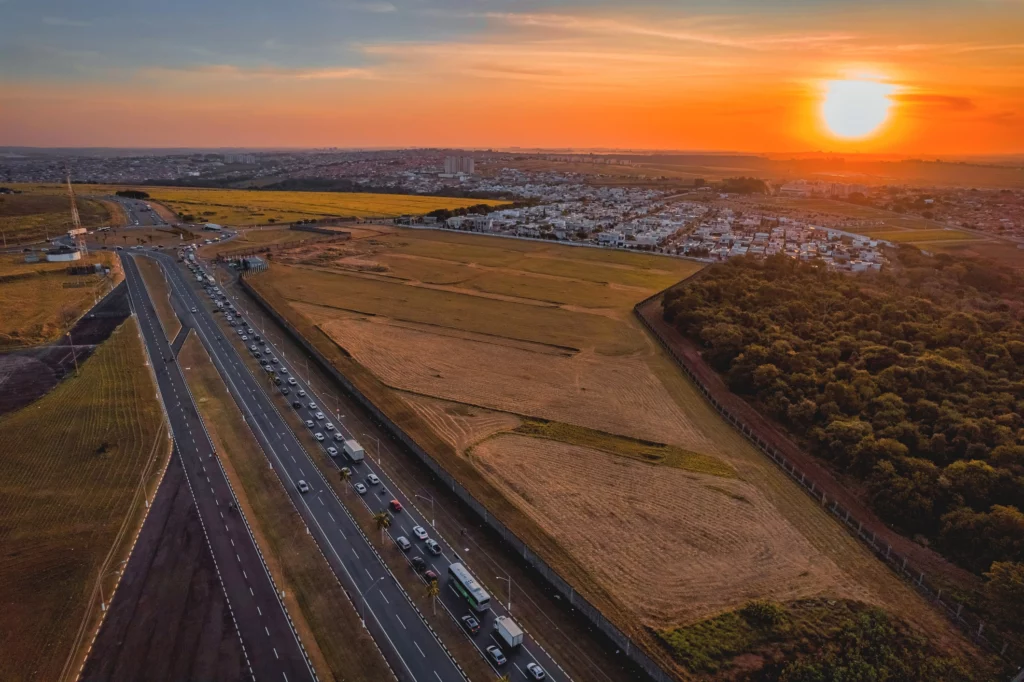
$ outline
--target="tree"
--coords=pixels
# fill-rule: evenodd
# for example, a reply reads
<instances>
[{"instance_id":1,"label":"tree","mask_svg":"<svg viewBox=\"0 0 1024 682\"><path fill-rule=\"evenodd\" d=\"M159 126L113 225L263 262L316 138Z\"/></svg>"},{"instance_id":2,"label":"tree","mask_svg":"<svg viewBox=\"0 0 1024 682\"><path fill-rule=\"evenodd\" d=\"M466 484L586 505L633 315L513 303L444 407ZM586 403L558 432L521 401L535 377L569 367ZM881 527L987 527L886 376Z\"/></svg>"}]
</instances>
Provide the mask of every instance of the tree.
<instances>
[{"instance_id":1,"label":"tree","mask_svg":"<svg viewBox=\"0 0 1024 682\"><path fill-rule=\"evenodd\" d=\"M386 511L382 511L374 514L373 518L378 528L381 532L382 539L382 543L384 542L385 532L391 525L391 516Z\"/></svg>"},{"instance_id":2,"label":"tree","mask_svg":"<svg viewBox=\"0 0 1024 682\"><path fill-rule=\"evenodd\" d=\"M339 470L339 475L343 483L348 483L351 478L351 470L347 467L342 467L340 471ZM347 495L349 486L345 485L344 490Z\"/></svg>"},{"instance_id":3,"label":"tree","mask_svg":"<svg viewBox=\"0 0 1024 682\"><path fill-rule=\"evenodd\" d=\"M436 615L436 600L440 593L438 581L434 580L430 580L427 584L426 591L427 597L432 600L432 608L435 615Z\"/></svg>"},{"instance_id":4,"label":"tree","mask_svg":"<svg viewBox=\"0 0 1024 682\"><path fill-rule=\"evenodd\" d=\"M1024 610L1024 563L1016 562L994 562L991 566L989 571L984 574L987 580L983 590L990 609L999 617L1003 625L1019 632L1024 632L1024 622L1020 617Z\"/></svg>"}]
</instances>

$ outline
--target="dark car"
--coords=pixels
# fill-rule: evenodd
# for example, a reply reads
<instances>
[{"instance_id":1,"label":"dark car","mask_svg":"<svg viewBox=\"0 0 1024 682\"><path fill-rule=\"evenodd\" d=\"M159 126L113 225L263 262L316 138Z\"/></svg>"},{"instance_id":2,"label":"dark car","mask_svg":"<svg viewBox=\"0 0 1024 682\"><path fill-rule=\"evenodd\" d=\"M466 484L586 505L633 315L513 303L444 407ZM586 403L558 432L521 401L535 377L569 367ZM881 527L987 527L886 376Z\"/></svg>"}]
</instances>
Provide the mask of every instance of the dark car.
<instances>
[{"instance_id":1,"label":"dark car","mask_svg":"<svg viewBox=\"0 0 1024 682\"><path fill-rule=\"evenodd\" d=\"M424 578L429 582L438 582L439 578L438 574L431 569L427 569L423 574Z\"/></svg>"},{"instance_id":2,"label":"dark car","mask_svg":"<svg viewBox=\"0 0 1024 682\"><path fill-rule=\"evenodd\" d=\"M464 615L460 620L464 628L471 634L476 635L480 630L480 622L472 615Z\"/></svg>"},{"instance_id":3,"label":"dark car","mask_svg":"<svg viewBox=\"0 0 1024 682\"><path fill-rule=\"evenodd\" d=\"M298 401L293 401L292 404L293 408L297 410L302 408L302 403Z\"/></svg>"},{"instance_id":4,"label":"dark car","mask_svg":"<svg viewBox=\"0 0 1024 682\"><path fill-rule=\"evenodd\" d=\"M411 563L414 569L418 571L423 571L426 567L426 563L422 556L415 556L411 558Z\"/></svg>"}]
</instances>

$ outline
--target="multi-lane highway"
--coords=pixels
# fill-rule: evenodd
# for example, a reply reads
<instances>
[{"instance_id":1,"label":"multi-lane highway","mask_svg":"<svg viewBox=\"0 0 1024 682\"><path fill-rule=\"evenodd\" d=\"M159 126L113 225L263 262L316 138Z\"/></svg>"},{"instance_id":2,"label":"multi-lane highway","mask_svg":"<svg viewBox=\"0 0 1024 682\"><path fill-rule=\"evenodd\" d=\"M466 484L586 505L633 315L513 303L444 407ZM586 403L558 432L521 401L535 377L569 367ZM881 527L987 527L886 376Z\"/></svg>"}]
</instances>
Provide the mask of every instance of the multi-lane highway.
<instances>
[{"instance_id":1,"label":"multi-lane highway","mask_svg":"<svg viewBox=\"0 0 1024 682\"><path fill-rule=\"evenodd\" d=\"M400 679L418 682L459 682L467 678L434 633L321 474L260 381L248 368L233 344L214 319L209 298L195 289L185 270L166 254L151 253L162 265L172 293L172 303L185 326L193 328L207 350L233 398L237 403L269 462L281 479L289 495L338 579L353 597L357 611L395 673ZM299 481L304 481L312 488L305 494L299 491Z\"/></svg>"},{"instance_id":2,"label":"multi-lane highway","mask_svg":"<svg viewBox=\"0 0 1024 682\"><path fill-rule=\"evenodd\" d=\"M203 529L243 647L250 674L254 679L293 682L317 679L315 675L236 500L208 436L172 350L161 327L146 288L132 257L124 253L121 257L134 313L137 317L174 438L176 455L181 459L203 525Z\"/></svg>"},{"instance_id":3,"label":"multi-lane highway","mask_svg":"<svg viewBox=\"0 0 1024 682\"><path fill-rule=\"evenodd\" d=\"M406 556L410 563L417 556L441 579L440 604L456 619L471 613L480 621L480 632L470 639L497 674L508 674L514 679L534 679L527 665L539 666L546 674L546 679L569 680L568 676L543 648L527 632L521 647L509 647L493 630L494 618L510 615L497 594L492 595L488 609L481 613L471 612L466 600L456 592L453 582L449 577L449 565L462 562L472 573L474 567L450 544L434 531L430 517L419 509L417 503L429 502L407 495L397 486L378 465L368 459L355 465L340 452L334 457L328 456L327 447L343 450L327 427L329 422L348 439L358 438L346 427L344 415L330 413L327 404L302 377L298 367L290 363L284 353L278 352L268 338L263 338L257 346L265 356L276 357L278 362L273 364L281 378L287 380L281 386L290 389L286 400L293 406L280 408L294 410L303 422L312 423L311 433L321 433L326 438L312 454L336 469L347 465L353 472L350 485L362 484L367 492L359 497L372 513L384 511L392 514L394 521L386 533L393 539L401 536L413 543ZM418 540L412 529L418 526L439 544L440 554L435 554L427 550L426 541ZM242 352L256 342L251 337L242 343L236 326L228 334L227 345L241 344ZM509 661L504 666L497 666L485 650L490 646L498 646ZM477 575L478 580L498 586L504 597L509 586L501 583L502 577ZM210 297L196 294L191 286L186 284L182 286L195 295L195 299L204 299L196 309L201 310L210 305ZM165 265L183 277L184 270L174 264L169 257L163 256ZM401 503L403 511L394 513L389 504L393 498ZM256 321L249 315L241 329L253 328ZM363 443L372 453L373 443ZM374 475L380 483L372 483Z\"/></svg>"},{"instance_id":4,"label":"multi-lane highway","mask_svg":"<svg viewBox=\"0 0 1024 682\"><path fill-rule=\"evenodd\" d=\"M132 199L124 197L112 196L111 200L121 205L126 214L128 226L146 226L165 225L167 224L153 208L144 200Z\"/></svg>"}]
</instances>

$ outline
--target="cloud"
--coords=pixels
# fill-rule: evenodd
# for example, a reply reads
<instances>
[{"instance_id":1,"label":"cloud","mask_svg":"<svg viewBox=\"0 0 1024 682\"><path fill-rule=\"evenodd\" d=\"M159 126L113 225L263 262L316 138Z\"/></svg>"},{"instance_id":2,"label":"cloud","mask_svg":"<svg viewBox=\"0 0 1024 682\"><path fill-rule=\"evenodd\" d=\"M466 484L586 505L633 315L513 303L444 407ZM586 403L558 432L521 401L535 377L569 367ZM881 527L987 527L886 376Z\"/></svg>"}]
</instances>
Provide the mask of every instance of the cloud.
<instances>
[{"instance_id":1,"label":"cloud","mask_svg":"<svg viewBox=\"0 0 1024 682\"><path fill-rule=\"evenodd\" d=\"M950 111L966 111L975 109L974 101L965 97L924 93L898 93L888 96L891 100L903 103L919 105Z\"/></svg>"},{"instance_id":2,"label":"cloud","mask_svg":"<svg viewBox=\"0 0 1024 682\"><path fill-rule=\"evenodd\" d=\"M340 3L340 6L346 9L374 13L390 13L398 11L395 5L385 0L364 0L362 1L348 1Z\"/></svg>"},{"instance_id":3,"label":"cloud","mask_svg":"<svg viewBox=\"0 0 1024 682\"><path fill-rule=\"evenodd\" d=\"M190 74L238 79L275 79L304 81L323 80L372 79L374 74L368 69L352 67L324 68L286 68L269 66L248 68L227 64L203 64L180 67L155 67L142 70L142 73L155 76L178 75L186 75Z\"/></svg>"},{"instance_id":4,"label":"cloud","mask_svg":"<svg viewBox=\"0 0 1024 682\"><path fill-rule=\"evenodd\" d=\"M92 25L91 21L71 19L69 18L57 16L46 16L42 18L42 23L49 26L76 27L87 27Z\"/></svg>"}]
</instances>

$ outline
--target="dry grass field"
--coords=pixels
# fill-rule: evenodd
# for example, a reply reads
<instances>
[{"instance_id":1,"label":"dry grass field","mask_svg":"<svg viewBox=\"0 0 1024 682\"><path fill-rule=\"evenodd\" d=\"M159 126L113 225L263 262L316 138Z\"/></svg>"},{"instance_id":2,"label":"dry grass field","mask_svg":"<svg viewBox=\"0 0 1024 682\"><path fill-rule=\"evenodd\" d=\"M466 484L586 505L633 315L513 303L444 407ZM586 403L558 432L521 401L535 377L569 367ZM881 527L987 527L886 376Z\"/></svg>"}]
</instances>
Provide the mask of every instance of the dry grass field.
<instances>
[{"instance_id":1,"label":"dry grass field","mask_svg":"<svg viewBox=\"0 0 1024 682\"><path fill-rule=\"evenodd\" d=\"M94 252L73 265L101 263L112 270L110 277L96 274L84 275L67 275L68 263L25 263L22 256L0 255L0 349L28 346L52 341L69 328L96 300L104 295L123 278L119 262L113 254L108 252Z\"/></svg>"},{"instance_id":2,"label":"dry grass field","mask_svg":"<svg viewBox=\"0 0 1024 682\"><path fill-rule=\"evenodd\" d=\"M241 190L157 187L147 187L142 189L176 213L193 215L199 220L229 225L261 225L324 217L385 218L408 214L424 214L440 208L457 208L483 203L501 203L491 201L412 195L355 193Z\"/></svg>"},{"instance_id":3,"label":"dry grass field","mask_svg":"<svg viewBox=\"0 0 1024 682\"><path fill-rule=\"evenodd\" d=\"M916 243L940 241L960 241L964 240L973 241L979 239L976 235L953 229L921 229L917 230L880 231L871 230L869 236L873 238L902 243Z\"/></svg>"},{"instance_id":4,"label":"dry grass field","mask_svg":"<svg viewBox=\"0 0 1024 682\"><path fill-rule=\"evenodd\" d=\"M0 195L0 244L12 245L37 242L66 233L72 226L69 201L61 185L59 191L55 191L56 185L44 189L33 185L22 189L22 194ZM104 203L95 199L77 196L77 205L82 225L87 228L115 224L118 216Z\"/></svg>"},{"instance_id":5,"label":"dry grass field","mask_svg":"<svg viewBox=\"0 0 1024 682\"><path fill-rule=\"evenodd\" d=\"M960 642L947 623L865 550L767 459L721 419L631 314L631 304L699 270L699 264L667 258L451 233L403 230L319 249L282 251L268 272L249 280L357 384L579 590L661 657L646 628L662 629L693 622L757 598L847 597L896 608L906 619L950 642ZM583 291L591 291L593 300L577 300Z\"/></svg>"},{"instance_id":6,"label":"dry grass field","mask_svg":"<svg viewBox=\"0 0 1024 682\"><path fill-rule=\"evenodd\" d=\"M109 248L121 247L126 248L134 246L155 246L172 247L204 238L200 232L181 227L164 226L166 227L134 227L116 228L106 231L92 233L89 237L90 243L97 243Z\"/></svg>"},{"instance_id":7,"label":"dry grass field","mask_svg":"<svg viewBox=\"0 0 1024 682\"><path fill-rule=\"evenodd\" d=\"M3 550L0 573L0 680L57 680L84 620L88 617L100 568L113 569L124 554L142 510L142 483L148 496L169 447L164 421L134 321L129 319L82 365L80 377L69 376L56 389L28 407L0 418L0 540ZM104 581L107 592L113 586L113 574Z\"/></svg>"}]
</instances>

